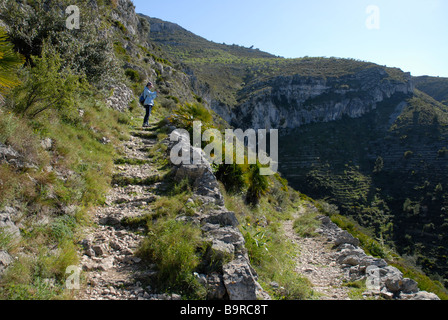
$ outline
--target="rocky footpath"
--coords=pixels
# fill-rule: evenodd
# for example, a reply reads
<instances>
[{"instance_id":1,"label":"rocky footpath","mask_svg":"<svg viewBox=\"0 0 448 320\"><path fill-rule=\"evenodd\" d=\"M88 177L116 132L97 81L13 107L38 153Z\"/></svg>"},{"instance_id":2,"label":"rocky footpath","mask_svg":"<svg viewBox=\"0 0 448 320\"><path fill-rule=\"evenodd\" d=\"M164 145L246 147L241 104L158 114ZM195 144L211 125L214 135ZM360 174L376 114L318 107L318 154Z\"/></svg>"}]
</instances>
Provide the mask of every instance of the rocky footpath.
<instances>
[{"instance_id":1,"label":"rocky footpath","mask_svg":"<svg viewBox=\"0 0 448 320\"><path fill-rule=\"evenodd\" d=\"M78 299L87 300L162 300L181 299L179 295L158 294L149 287L142 284L157 272L154 266L144 264L135 254L143 238L144 230L132 230L122 225L123 219L142 216L147 212L149 204L157 199L156 190L165 187L161 181L148 186L115 184L107 196L106 205L97 209L94 219L98 226L85 231L86 236L80 243L82 249L80 266L84 272L85 284L78 294ZM207 274L195 274L198 279L207 289L207 299L214 300L226 299L243 300L270 299L257 282L257 274L250 264L243 236L239 230L236 215L225 208L223 197L218 187L218 183L209 164L200 149L194 148L188 144L185 148L191 148L192 153L200 153L201 162L193 165L181 164L173 168L175 179L179 181L189 178L194 188L194 196L188 201L202 204L194 216L177 217L178 220L193 222L201 227L204 240L208 245L205 257L208 264L213 263L216 267ZM126 159L139 160L139 165L129 165L125 164L115 165L116 176L130 179L124 181L146 180L158 173L154 166L150 162L145 152L157 141L147 138L148 132L137 132L123 145ZM173 138L182 143L182 137L174 131ZM168 153L176 143L171 142L168 149Z\"/></svg>"},{"instance_id":2,"label":"rocky footpath","mask_svg":"<svg viewBox=\"0 0 448 320\"><path fill-rule=\"evenodd\" d=\"M375 258L366 254L359 246L359 241L346 231L341 229L331 221L329 217L323 216L320 218L322 225L317 231L333 245L334 251L334 259L340 266L344 274L344 280L348 282L366 280L368 290L362 294L366 297L380 297L385 299L406 300L440 300L435 294L419 290L417 282L411 279L405 278L400 270L392 266L388 265L384 259Z\"/></svg>"},{"instance_id":3,"label":"rocky footpath","mask_svg":"<svg viewBox=\"0 0 448 320\"><path fill-rule=\"evenodd\" d=\"M180 295L173 295L159 294L153 291L151 287L142 285L146 279L155 273L154 266L146 266L135 254L143 238L143 229L136 230L125 227L122 223L123 219L142 216L147 212L147 208L150 203L156 200L156 189L163 186L159 183L149 186L134 185L131 183L122 185L115 183L107 196L105 206L97 208L94 217L94 222L98 225L85 231L84 239L80 243L82 248L80 266L83 270L84 284L76 298L82 300L163 300L180 299ZM156 169L149 161L146 150L155 143L154 139L142 138L142 132L136 131L123 146L124 159L146 161L143 165L136 165L120 164L115 166L116 176L138 179L145 179L155 174Z\"/></svg>"},{"instance_id":4,"label":"rocky footpath","mask_svg":"<svg viewBox=\"0 0 448 320\"><path fill-rule=\"evenodd\" d=\"M323 237L302 237L297 234L293 227L294 220L288 220L284 222L284 228L285 236L296 246L299 253L295 259L296 266L295 271L309 280L312 285L312 288L319 300L349 300L349 288L343 286L344 272L340 265L336 262L335 251L331 249L331 244ZM305 208L303 206L296 215L302 215Z\"/></svg>"}]
</instances>

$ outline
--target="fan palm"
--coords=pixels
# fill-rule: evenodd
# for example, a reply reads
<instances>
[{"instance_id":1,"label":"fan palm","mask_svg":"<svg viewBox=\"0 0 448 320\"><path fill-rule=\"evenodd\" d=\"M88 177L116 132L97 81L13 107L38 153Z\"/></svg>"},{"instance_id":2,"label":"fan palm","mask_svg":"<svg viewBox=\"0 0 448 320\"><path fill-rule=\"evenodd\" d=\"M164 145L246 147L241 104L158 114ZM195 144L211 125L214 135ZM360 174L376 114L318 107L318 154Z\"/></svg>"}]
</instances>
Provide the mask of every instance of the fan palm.
<instances>
[{"instance_id":1,"label":"fan palm","mask_svg":"<svg viewBox=\"0 0 448 320\"><path fill-rule=\"evenodd\" d=\"M248 178L249 182L249 187L247 191L246 198L249 203L255 205L259 202L260 198L264 195L269 191L270 184L269 179L265 176L261 175L260 172L261 165L257 160L257 163L250 165Z\"/></svg>"},{"instance_id":2,"label":"fan palm","mask_svg":"<svg viewBox=\"0 0 448 320\"><path fill-rule=\"evenodd\" d=\"M13 48L13 44L8 41L7 33L5 29L0 27L0 95L5 95L9 89L13 88L19 84L16 73L17 69L22 66L25 60L21 55L15 52Z\"/></svg>"}]
</instances>

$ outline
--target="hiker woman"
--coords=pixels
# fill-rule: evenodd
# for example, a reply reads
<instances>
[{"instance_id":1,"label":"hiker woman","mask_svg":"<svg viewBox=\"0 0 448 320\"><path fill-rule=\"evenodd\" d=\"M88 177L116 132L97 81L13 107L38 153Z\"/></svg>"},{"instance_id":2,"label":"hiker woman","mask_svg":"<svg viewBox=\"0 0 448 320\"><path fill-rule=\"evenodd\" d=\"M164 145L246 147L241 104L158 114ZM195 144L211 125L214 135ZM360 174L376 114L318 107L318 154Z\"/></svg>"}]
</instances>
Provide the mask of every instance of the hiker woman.
<instances>
[{"instance_id":1,"label":"hiker woman","mask_svg":"<svg viewBox=\"0 0 448 320\"><path fill-rule=\"evenodd\" d=\"M153 92L149 90L153 88L153 84L150 82L148 82L147 85L144 90L143 95L144 100L143 104L145 108L146 112L144 119L143 127L149 127L148 121L152 111L152 109L154 105L154 101L157 96L157 91Z\"/></svg>"}]
</instances>

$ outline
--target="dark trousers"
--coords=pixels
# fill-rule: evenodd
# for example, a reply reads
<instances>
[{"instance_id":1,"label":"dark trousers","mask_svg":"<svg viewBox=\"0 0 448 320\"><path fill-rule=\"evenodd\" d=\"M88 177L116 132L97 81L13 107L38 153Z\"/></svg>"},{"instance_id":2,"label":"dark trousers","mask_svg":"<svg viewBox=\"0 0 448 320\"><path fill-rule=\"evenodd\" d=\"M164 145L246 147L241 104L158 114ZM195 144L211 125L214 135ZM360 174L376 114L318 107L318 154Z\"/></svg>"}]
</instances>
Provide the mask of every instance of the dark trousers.
<instances>
[{"instance_id":1,"label":"dark trousers","mask_svg":"<svg viewBox=\"0 0 448 320\"><path fill-rule=\"evenodd\" d=\"M149 105L145 105L146 113L144 119L144 125L147 124L148 124L149 118L151 114L152 110L152 107L154 106Z\"/></svg>"}]
</instances>

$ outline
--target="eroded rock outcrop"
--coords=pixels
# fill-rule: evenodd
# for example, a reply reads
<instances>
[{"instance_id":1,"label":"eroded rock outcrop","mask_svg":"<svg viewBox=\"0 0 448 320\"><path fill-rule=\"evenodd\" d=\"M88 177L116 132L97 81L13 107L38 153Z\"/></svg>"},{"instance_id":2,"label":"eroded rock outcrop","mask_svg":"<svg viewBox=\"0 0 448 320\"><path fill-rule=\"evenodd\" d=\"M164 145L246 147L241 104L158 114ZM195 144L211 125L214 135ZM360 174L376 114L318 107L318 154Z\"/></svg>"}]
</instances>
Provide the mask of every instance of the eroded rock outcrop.
<instances>
[{"instance_id":1,"label":"eroded rock outcrop","mask_svg":"<svg viewBox=\"0 0 448 320\"><path fill-rule=\"evenodd\" d=\"M243 89L240 100L239 105L231 110L215 103L213 107L223 118L242 128L266 129L275 128L295 128L315 122L326 122L338 120L345 116L357 118L377 108L377 104L386 100L397 94L406 96L414 92L414 88L410 74L403 73L402 79L394 79L382 68L378 66L364 69L356 73L335 77L306 77L299 74L292 76L279 76L263 82L258 82Z\"/></svg>"},{"instance_id":2,"label":"eroded rock outcrop","mask_svg":"<svg viewBox=\"0 0 448 320\"><path fill-rule=\"evenodd\" d=\"M122 112L126 111L129 107L129 105L134 98L134 94L131 89L129 89L126 85L122 84L118 84L120 85L115 85L110 88L110 90L112 93L106 100L106 104L111 108Z\"/></svg>"}]
</instances>

